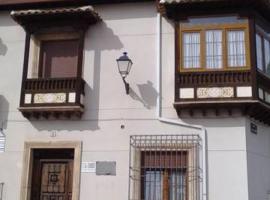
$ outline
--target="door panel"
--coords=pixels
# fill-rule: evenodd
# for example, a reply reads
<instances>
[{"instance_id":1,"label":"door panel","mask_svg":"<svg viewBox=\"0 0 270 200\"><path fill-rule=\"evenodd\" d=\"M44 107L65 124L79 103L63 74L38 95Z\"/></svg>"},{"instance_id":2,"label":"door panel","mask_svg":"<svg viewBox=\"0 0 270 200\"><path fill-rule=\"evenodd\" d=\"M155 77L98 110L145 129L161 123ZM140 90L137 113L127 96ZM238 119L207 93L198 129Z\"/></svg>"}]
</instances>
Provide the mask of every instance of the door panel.
<instances>
[{"instance_id":1,"label":"door panel","mask_svg":"<svg viewBox=\"0 0 270 200\"><path fill-rule=\"evenodd\" d=\"M69 162L44 161L46 162L41 161L41 169L42 167L41 176L40 199L43 200L69 200L68 196L72 194L69 190L69 185L71 185L70 177L71 177L72 173L69 168Z\"/></svg>"},{"instance_id":2,"label":"door panel","mask_svg":"<svg viewBox=\"0 0 270 200\"><path fill-rule=\"evenodd\" d=\"M62 159L60 158L46 159L38 157L34 157L32 179L32 185L31 200L72 200L72 188L73 166L73 159Z\"/></svg>"}]
</instances>

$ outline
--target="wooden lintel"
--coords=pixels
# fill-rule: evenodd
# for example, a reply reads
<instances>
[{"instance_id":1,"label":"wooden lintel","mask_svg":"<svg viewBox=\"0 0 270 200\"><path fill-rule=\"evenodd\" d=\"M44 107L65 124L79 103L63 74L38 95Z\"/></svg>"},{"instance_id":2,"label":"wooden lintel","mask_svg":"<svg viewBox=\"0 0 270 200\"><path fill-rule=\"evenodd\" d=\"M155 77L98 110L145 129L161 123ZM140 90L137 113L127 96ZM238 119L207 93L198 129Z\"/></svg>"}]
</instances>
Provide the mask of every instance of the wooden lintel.
<instances>
[{"instance_id":1,"label":"wooden lintel","mask_svg":"<svg viewBox=\"0 0 270 200\"><path fill-rule=\"evenodd\" d=\"M220 111L219 108L215 108L215 115L218 116L220 115Z\"/></svg>"},{"instance_id":2,"label":"wooden lintel","mask_svg":"<svg viewBox=\"0 0 270 200\"><path fill-rule=\"evenodd\" d=\"M42 116L46 119L48 119L50 115L50 113L48 112L42 112Z\"/></svg>"},{"instance_id":3,"label":"wooden lintel","mask_svg":"<svg viewBox=\"0 0 270 200\"><path fill-rule=\"evenodd\" d=\"M192 117L194 114L194 110L193 109L189 109L189 115Z\"/></svg>"},{"instance_id":4,"label":"wooden lintel","mask_svg":"<svg viewBox=\"0 0 270 200\"><path fill-rule=\"evenodd\" d=\"M206 109L202 109L202 114L204 117L208 114L207 113Z\"/></svg>"},{"instance_id":5,"label":"wooden lintel","mask_svg":"<svg viewBox=\"0 0 270 200\"><path fill-rule=\"evenodd\" d=\"M232 108L227 108L228 110L228 115L231 116L232 116Z\"/></svg>"},{"instance_id":6,"label":"wooden lintel","mask_svg":"<svg viewBox=\"0 0 270 200\"><path fill-rule=\"evenodd\" d=\"M60 117L60 113L58 112L53 112L53 116L57 119Z\"/></svg>"}]
</instances>

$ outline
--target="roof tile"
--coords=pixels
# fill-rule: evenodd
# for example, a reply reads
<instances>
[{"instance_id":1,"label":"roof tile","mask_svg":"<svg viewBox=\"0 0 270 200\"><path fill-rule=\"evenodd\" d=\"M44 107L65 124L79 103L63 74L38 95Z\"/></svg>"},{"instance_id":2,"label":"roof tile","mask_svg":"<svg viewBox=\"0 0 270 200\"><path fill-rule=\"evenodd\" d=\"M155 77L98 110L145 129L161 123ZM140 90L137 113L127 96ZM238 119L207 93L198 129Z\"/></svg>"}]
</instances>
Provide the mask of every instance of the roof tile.
<instances>
[{"instance_id":1,"label":"roof tile","mask_svg":"<svg viewBox=\"0 0 270 200\"><path fill-rule=\"evenodd\" d=\"M85 6L81 7L75 7L63 8L45 9L31 9L27 10L11 11L11 16L16 17L34 15L48 15L55 14L72 13L90 13L98 16L98 15L94 10L92 6Z\"/></svg>"}]
</instances>

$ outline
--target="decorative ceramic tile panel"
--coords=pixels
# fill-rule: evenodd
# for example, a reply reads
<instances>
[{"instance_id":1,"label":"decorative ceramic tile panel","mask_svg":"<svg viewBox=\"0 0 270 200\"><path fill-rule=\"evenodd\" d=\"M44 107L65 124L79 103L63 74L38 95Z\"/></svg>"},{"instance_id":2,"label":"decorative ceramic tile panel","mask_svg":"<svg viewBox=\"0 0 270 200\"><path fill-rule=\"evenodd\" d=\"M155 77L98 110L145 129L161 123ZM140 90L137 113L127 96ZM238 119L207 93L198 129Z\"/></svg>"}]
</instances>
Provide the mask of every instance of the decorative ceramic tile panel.
<instances>
[{"instance_id":1,"label":"decorative ceramic tile panel","mask_svg":"<svg viewBox=\"0 0 270 200\"><path fill-rule=\"evenodd\" d=\"M65 103L66 101L66 94L64 93L47 93L43 94L35 94L34 97L34 102L35 104L52 103Z\"/></svg>"},{"instance_id":2,"label":"decorative ceramic tile panel","mask_svg":"<svg viewBox=\"0 0 270 200\"><path fill-rule=\"evenodd\" d=\"M24 103L27 104L31 104L31 103L32 99L31 101L32 98L32 94L25 94L25 96Z\"/></svg>"},{"instance_id":3,"label":"decorative ceramic tile panel","mask_svg":"<svg viewBox=\"0 0 270 200\"><path fill-rule=\"evenodd\" d=\"M194 97L194 88L181 88L180 91L180 98L183 99L193 99Z\"/></svg>"},{"instance_id":4,"label":"decorative ceramic tile panel","mask_svg":"<svg viewBox=\"0 0 270 200\"><path fill-rule=\"evenodd\" d=\"M245 87L237 87L237 97L252 97L252 87L248 86L243 86Z\"/></svg>"},{"instance_id":5,"label":"decorative ceramic tile panel","mask_svg":"<svg viewBox=\"0 0 270 200\"><path fill-rule=\"evenodd\" d=\"M69 101L68 99L69 103L75 103L76 99L76 93L69 93Z\"/></svg>"},{"instance_id":6,"label":"decorative ceramic tile panel","mask_svg":"<svg viewBox=\"0 0 270 200\"><path fill-rule=\"evenodd\" d=\"M200 98L230 98L234 97L234 88L232 87L214 87L212 88L198 88L197 91L197 97Z\"/></svg>"}]
</instances>

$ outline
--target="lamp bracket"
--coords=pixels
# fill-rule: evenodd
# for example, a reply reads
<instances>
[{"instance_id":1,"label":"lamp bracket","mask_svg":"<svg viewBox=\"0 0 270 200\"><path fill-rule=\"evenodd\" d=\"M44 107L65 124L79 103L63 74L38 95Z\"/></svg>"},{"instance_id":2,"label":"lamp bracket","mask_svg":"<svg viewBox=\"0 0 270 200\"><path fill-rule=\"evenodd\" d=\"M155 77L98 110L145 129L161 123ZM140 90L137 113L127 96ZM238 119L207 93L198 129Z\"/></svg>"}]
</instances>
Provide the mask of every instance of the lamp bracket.
<instances>
[{"instance_id":1,"label":"lamp bracket","mask_svg":"<svg viewBox=\"0 0 270 200\"><path fill-rule=\"evenodd\" d=\"M130 88L129 83L126 83L128 82L124 79L127 77L122 77L123 82L124 82L126 92L127 96L129 94L129 90Z\"/></svg>"}]
</instances>

